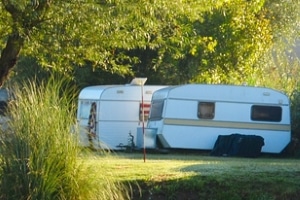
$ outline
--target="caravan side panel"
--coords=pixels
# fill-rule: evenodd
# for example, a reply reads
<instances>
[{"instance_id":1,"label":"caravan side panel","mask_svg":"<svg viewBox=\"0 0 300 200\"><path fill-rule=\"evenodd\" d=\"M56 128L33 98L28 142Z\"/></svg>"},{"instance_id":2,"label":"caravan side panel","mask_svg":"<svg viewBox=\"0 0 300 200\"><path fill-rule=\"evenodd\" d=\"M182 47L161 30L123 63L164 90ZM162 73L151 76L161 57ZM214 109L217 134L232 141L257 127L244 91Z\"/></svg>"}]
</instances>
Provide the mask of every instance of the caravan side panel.
<instances>
[{"instance_id":1,"label":"caravan side panel","mask_svg":"<svg viewBox=\"0 0 300 200\"><path fill-rule=\"evenodd\" d=\"M144 86L142 90L141 86L125 85L120 85L116 86L95 86L86 88L80 93L77 118L79 122L81 130L80 136L81 146L90 146L87 135L88 123L88 116L90 113L90 106L92 102L97 102L96 127L96 135L93 139L92 143L95 148L119 149L119 144L127 145L130 131L136 140L136 136L137 128L143 126L141 107L144 102L144 126L147 126L147 116L149 112L152 95L156 90L166 87L167 86Z\"/></svg>"},{"instance_id":2,"label":"caravan side panel","mask_svg":"<svg viewBox=\"0 0 300 200\"><path fill-rule=\"evenodd\" d=\"M140 101L128 101L106 100L101 102L101 106L99 114L98 127L98 136L103 145L102 144L102 148L107 147L110 149L118 149L120 144L124 145L128 144L129 133L131 133L136 140L136 132L138 127L142 127L142 122L139 116L140 112ZM144 104L149 104L150 106L150 101L145 101ZM144 125L145 126L147 125L145 120Z\"/></svg>"},{"instance_id":3,"label":"caravan side panel","mask_svg":"<svg viewBox=\"0 0 300 200\"><path fill-rule=\"evenodd\" d=\"M206 85L186 85L160 90L154 93L152 100L152 104L155 102L164 101L163 110L160 118L152 119L148 122L148 128L156 128L158 136L163 142L165 147L172 148L195 149L211 150L216 140L219 135L227 135L235 133L250 135L259 135L263 137L265 144L262 149L262 152L275 153L280 153L289 143L291 139L290 114L289 101L285 95L279 92L265 88L261 88L237 86L231 86L209 85L207 88ZM258 120L254 120L250 117L253 113L253 106L269 107L278 109L282 114L279 121ZM214 112L211 118L204 119L199 117L199 108L198 106L200 102L210 103L214 105Z\"/></svg>"}]
</instances>

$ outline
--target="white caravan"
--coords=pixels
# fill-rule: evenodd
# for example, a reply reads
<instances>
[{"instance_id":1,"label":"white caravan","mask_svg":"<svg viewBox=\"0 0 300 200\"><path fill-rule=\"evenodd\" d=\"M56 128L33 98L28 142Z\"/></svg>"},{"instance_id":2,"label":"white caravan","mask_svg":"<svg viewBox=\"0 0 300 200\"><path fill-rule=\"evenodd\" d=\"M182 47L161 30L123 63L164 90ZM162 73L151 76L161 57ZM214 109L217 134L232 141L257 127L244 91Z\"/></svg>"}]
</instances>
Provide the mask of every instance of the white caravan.
<instances>
[{"instance_id":1,"label":"white caravan","mask_svg":"<svg viewBox=\"0 0 300 200\"><path fill-rule=\"evenodd\" d=\"M80 91L78 104L77 119L80 129L80 133L79 142L81 146L91 146L97 149L120 149L120 147L128 145L128 141L131 137L129 133L133 136L134 141L136 144L137 127L146 127L148 118L152 94L157 90L167 86L139 85L133 82L131 84L123 85L108 85L90 86L85 88Z\"/></svg>"},{"instance_id":2,"label":"white caravan","mask_svg":"<svg viewBox=\"0 0 300 200\"><path fill-rule=\"evenodd\" d=\"M185 85L169 87L156 91L152 97L150 115L147 128L152 129L157 129L156 135L163 147L168 148L212 150L219 135L229 135L235 133L250 135L258 135L263 137L265 145L262 148L261 152L276 153L280 153L289 143L291 139L290 106L288 97L284 94L278 91L269 88L242 86L226 85L216 85L189 84Z\"/></svg>"}]
</instances>

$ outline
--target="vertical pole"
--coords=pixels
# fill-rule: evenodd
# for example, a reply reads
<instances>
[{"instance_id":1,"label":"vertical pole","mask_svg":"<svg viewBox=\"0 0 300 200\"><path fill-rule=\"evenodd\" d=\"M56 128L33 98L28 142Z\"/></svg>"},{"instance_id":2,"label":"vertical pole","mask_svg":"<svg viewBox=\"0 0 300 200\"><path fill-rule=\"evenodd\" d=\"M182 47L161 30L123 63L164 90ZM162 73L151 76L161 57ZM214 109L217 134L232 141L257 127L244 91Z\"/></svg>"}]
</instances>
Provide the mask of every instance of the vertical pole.
<instances>
[{"instance_id":1,"label":"vertical pole","mask_svg":"<svg viewBox=\"0 0 300 200\"><path fill-rule=\"evenodd\" d=\"M142 100L141 104L142 108L141 107L142 111L142 126L143 142L143 151L144 163L146 160L146 152L145 135L145 120L144 113L145 115L144 106L144 89L143 87L145 83L147 80L147 78L134 78L131 82L131 84L136 85L140 85L141 87L141 102Z\"/></svg>"},{"instance_id":2,"label":"vertical pole","mask_svg":"<svg viewBox=\"0 0 300 200\"><path fill-rule=\"evenodd\" d=\"M143 84L141 84L141 90L142 96L141 94L142 102L142 123L143 139L143 153L144 157L143 157L144 159L144 163L146 160L146 155L145 140L145 130L144 119L145 121L144 116L144 93L143 95L144 91Z\"/></svg>"}]
</instances>

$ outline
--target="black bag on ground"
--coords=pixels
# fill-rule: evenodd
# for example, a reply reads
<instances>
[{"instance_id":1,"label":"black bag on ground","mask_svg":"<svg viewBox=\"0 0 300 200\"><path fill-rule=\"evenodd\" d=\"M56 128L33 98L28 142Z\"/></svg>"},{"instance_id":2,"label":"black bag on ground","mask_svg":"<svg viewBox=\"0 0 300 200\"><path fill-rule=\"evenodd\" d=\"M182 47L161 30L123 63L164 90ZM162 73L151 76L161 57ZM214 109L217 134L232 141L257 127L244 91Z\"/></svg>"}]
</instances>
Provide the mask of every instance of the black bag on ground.
<instances>
[{"instance_id":1,"label":"black bag on ground","mask_svg":"<svg viewBox=\"0 0 300 200\"><path fill-rule=\"evenodd\" d=\"M250 157L257 157L260 155L262 146L264 145L264 141L263 137L255 135L230 134L232 135L219 135L216 141L213 149L211 153L212 156L231 156Z\"/></svg>"},{"instance_id":2,"label":"black bag on ground","mask_svg":"<svg viewBox=\"0 0 300 200\"><path fill-rule=\"evenodd\" d=\"M232 143L233 137L230 135L219 135L214 145L214 147L211 153L211 155L216 156L227 156L230 151L230 150Z\"/></svg>"}]
</instances>

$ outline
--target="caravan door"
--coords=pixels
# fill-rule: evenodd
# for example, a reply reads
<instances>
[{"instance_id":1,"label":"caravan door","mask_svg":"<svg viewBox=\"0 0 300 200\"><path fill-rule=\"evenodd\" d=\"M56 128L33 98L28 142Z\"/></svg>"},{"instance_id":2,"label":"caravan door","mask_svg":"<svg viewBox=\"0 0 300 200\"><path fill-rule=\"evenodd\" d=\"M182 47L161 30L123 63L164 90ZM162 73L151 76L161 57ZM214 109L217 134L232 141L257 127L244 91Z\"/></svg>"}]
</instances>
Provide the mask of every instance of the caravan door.
<instances>
[{"instance_id":1,"label":"caravan door","mask_svg":"<svg viewBox=\"0 0 300 200\"><path fill-rule=\"evenodd\" d=\"M80 100L78 108L79 109L77 118L80 130L79 131L80 135L79 136L79 142L80 146L89 147L95 148L95 145L99 144L98 143L97 124L97 120L99 105L99 101L84 100Z\"/></svg>"}]
</instances>

